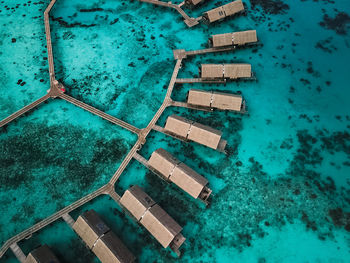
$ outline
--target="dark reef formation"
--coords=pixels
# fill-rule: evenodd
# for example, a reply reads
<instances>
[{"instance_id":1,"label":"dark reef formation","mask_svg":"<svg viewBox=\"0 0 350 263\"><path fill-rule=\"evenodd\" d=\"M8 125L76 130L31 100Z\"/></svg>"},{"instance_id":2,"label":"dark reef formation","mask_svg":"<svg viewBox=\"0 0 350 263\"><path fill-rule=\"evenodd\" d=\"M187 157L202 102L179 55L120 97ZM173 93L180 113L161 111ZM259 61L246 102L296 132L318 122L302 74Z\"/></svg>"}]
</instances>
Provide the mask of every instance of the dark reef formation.
<instances>
[{"instance_id":1,"label":"dark reef formation","mask_svg":"<svg viewBox=\"0 0 350 263\"><path fill-rule=\"evenodd\" d=\"M338 12L334 18L331 18L329 15L325 14L322 21L319 24L323 27L327 29L330 29L336 32L337 34L342 35L346 35L349 27L348 25L350 24L350 17L347 13L343 12Z\"/></svg>"},{"instance_id":2,"label":"dark reef formation","mask_svg":"<svg viewBox=\"0 0 350 263\"><path fill-rule=\"evenodd\" d=\"M250 0L252 8L254 11L257 7L257 6L261 7L263 9L264 13L271 14L286 14L289 9L289 6L281 0Z\"/></svg>"},{"instance_id":3,"label":"dark reef formation","mask_svg":"<svg viewBox=\"0 0 350 263\"><path fill-rule=\"evenodd\" d=\"M25 192L46 193L44 198L59 209L73 201L94 190L106 183L110 175L114 173L117 165L122 159L131 146L129 141L118 137L106 139L99 138L101 135L91 130L80 129L71 125L53 125L22 123L21 131L12 136L0 138L0 169L1 173L0 180L0 190L6 192L16 191L20 194ZM35 210L31 202L20 204L17 212L10 221L17 226L20 222L34 220L36 222L42 219L39 215L34 214ZM12 196L7 200L1 200L7 205L2 208L17 202L16 196ZM0 239L4 241L4 237L0 235ZM2 129L3 133L7 132Z\"/></svg>"}]
</instances>

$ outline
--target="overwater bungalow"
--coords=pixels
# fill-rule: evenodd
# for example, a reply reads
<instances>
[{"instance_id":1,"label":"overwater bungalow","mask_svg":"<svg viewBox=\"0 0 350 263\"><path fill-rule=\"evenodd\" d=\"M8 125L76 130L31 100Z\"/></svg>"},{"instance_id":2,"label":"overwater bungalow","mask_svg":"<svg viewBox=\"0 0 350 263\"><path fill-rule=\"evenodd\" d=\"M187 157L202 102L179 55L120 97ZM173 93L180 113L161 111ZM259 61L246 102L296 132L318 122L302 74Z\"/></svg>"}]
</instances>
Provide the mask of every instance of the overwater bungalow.
<instances>
[{"instance_id":1,"label":"overwater bungalow","mask_svg":"<svg viewBox=\"0 0 350 263\"><path fill-rule=\"evenodd\" d=\"M212 23L219 20L223 19L226 17L236 15L241 13L245 11L244 6L242 1L241 0L237 0L232 2L208 11L203 14L203 19L208 23Z\"/></svg>"},{"instance_id":2,"label":"overwater bungalow","mask_svg":"<svg viewBox=\"0 0 350 263\"><path fill-rule=\"evenodd\" d=\"M77 234L78 234L88 247L92 250L102 263L130 263L135 261L135 257L133 255L117 236L115 235L94 210L89 210L79 216L75 223L74 222L73 228Z\"/></svg>"},{"instance_id":3,"label":"overwater bungalow","mask_svg":"<svg viewBox=\"0 0 350 263\"><path fill-rule=\"evenodd\" d=\"M58 263L60 262L51 250L47 245L42 245L29 253L29 254L26 258L25 263Z\"/></svg>"},{"instance_id":4,"label":"overwater bungalow","mask_svg":"<svg viewBox=\"0 0 350 263\"><path fill-rule=\"evenodd\" d=\"M109 231L96 241L96 243L92 249L92 252L99 258L102 263L130 263L135 261L135 257L133 255L118 237L111 231Z\"/></svg>"},{"instance_id":5,"label":"overwater bungalow","mask_svg":"<svg viewBox=\"0 0 350 263\"><path fill-rule=\"evenodd\" d=\"M187 96L187 103L192 106L197 106L201 108L217 109L222 110L228 110L241 112L245 112L245 103L241 95L232 94L212 91L206 91L195 89L190 89Z\"/></svg>"},{"instance_id":6,"label":"overwater bungalow","mask_svg":"<svg viewBox=\"0 0 350 263\"><path fill-rule=\"evenodd\" d=\"M168 152L162 148L160 148L153 152L147 164L151 167L151 170L155 170L157 174L161 175L163 179L169 182L172 182L196 199L198 198L207 204L207 200L210 195L212 191L206 186L208 184L208 180L180 161L173 156Z\"/></svg>"},{"instance_id":7,"label":"overwater bungalow","mask_svg":"<svg viewBox=\"0 0 350 263\"><path fill-rule=\"evenodd\" d=\"M130 188L126 190L120 200L120 204L142 225L148 230L161 245L165 248L170 247L176 254L180 255L179 249L186 239L181 235L182 227L171 217L148 195L139 187L140 186L135 185Z\"/></svg>"},{"instance_id":8,"label":"overwater bungalow","mask_svg":"<svg viewBox=\"0 0 350 263\"><path fill-rule=\"evenodd\" d=\"M230 33L212 35L210 39L209 40L210 45L215 48L227 47L232 46L239 46L250 45L258 43L258 40L256 30L247 30L249 31L245 31Z\"/></svg>"},{"instance_id":9,"label":"overwater bungalow","mask_svg":"<svg viewBox=\"0 0 350 263\"><path fill-rule=\"evenodd\" d=\"M205 80L226 79L230 80L245 79L251 79L253 78L253 74L251 70L251 65L249 64L239 64L235 63L237 64L202 64L200 70L201 78Z\"/></svg>"},{"instance_id":10,"label":"overwater bungalow","mask_svg":"<svg viewBox=\"0 0 350 263\"><path fill-rule=\"evenodd\" d=\"M191 140L198 143L206 146L216 150L223 151L225 147L227 142L221 138L222 136L222 132L205 125L186 119L176 115L170 115L167 119L164 129L165 132L185 140Z\"/></svg>"},{"instance_id":11,"label":"overwater bungalow","mask_svg":"<svg viewBox=\"0 0 350 263\"><path fill-rule=\"evenodd\" d=\"M185 0L185 4L190 7L193 7L205 1L206 0Z\"/></svg>"}]
</instances>

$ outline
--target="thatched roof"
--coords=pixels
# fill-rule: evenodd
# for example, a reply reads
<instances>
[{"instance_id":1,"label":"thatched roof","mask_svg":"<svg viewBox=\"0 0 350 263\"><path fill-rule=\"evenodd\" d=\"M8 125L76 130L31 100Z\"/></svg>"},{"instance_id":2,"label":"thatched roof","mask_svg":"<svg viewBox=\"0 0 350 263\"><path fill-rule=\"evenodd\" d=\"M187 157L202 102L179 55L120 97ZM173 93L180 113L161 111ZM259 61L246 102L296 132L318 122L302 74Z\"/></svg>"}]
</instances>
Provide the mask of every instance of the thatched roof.
<instances>
[{"instance_id":1,"label":"thatched roof","mask_svg":"<svg viewBox=\"0 0 350 263\"><path fill-rule=\"evenodd\" d=\"M162 148L160 148L155 151L152 154L149 160L148 161L148 165L149 165L160 173L167 180L169 180L170 175L172 174L174 169L180 162L168 152Z\"/></svg>"},{"instance_id":2,"label":"thatched roof","mask_svg":"<svg viewBox=\"0 0 350 263\"><path fill-rule=\"evenodd\" d=\"M92 248L94 244L97 240L99 238L104 234L111 230L110 229L102 220L97 213L93 210L89 210L79 216L75 223L74 222L73 228L75 231L82 239L90 249Z\"/></svg>"},{"instance_id":3,"label":"thatched roof","mask_svg":"<svg viewBox=\"0 0 350 263\"><path fill-rule=\"evenodd\" d=\"M233 33L233 43L237 45L243 45L249 43L253 43L258 42L258 40L256 30L249 30L247 31L237 32Z\"/></svg>"},{"instance_id":4,"label":"thatched roof","mask_svg":"<svg viewBox=\"0 0 350 263\"><path fill-rule=\"evenodd\" d=\"M163 175L167 180L172 182L178 186L193 197L197 199L200 194L208 182L205 178L197 173L189 167L175 158L170 153L163 149L160 148L152 153L151 157L148 162L151 167Z\"/></svg>"},{"instance_id":5,"label":"thatched roof","mask_svg":"<svg viewBox=\"0 0 350 263\"><path fill-rule=\"evenodd\" d=\"M165 130L175 134L181 137L187 138L188 133L190 129L192 122L192 121L186 119L176 115L172 115L168 117L166 124L164 128Z\"/></svg>"},{"instance_id":6,"label":"thatched roof","mask_svg":"<svg viewBox=\"0 0 350 263\"><path fill-rule=\"evenodd\" d=\"M204 79L221 79L225 78L232 79L244 78L248 78L252 77L251 65L249 64L240 64L234 63L236 64L202 64L201 71L201 77Z\"/></svg>"},{"instance_id":7,"label":"thatched roof","mask_svg":"<svg viewBox=\"0 0 350 263\"><path fill-rule=\"evenodd\" d=\"M244 11L244 6L242 1L240 0L236 0L238 1L234 1L223 6L224 11L226 16L230 16L238 13Z\"/></svg>"},{"instance_id":8,"label":"thatched roof","mask_svg":"<svg viewBox=\"0 0 350 263\"><path fill-rule=\"evenodd\" d=\"M237 95L233 94L217 92L197 90L198 89L191 89L188 94L188 98L187 103L193 105L212 108L216 108L222 110L227 110L240 111L241 109L243 99L241 95Z\"/></svg>"},{"instance_id":9,"label":"thatched roof","mask_svg":"<svg viewBox=\"0 0 350 263\"><path fill-rule=\"evenodd\" d=\"M252 77L251 65L249 64L225 64L224 67L224 77L226 78L233 79L244 78L248 78Z\"/></svg>"},{"instance_id":10,"label":"thatched roof","mask_svg":"<svg viewBox=\"0 0 350 263\"><path fill-rule=\"evenodd\" d=\"M224 68L222 64L202 64L201 67L201 77L205 79L222 78L224 77Z\"/></svg>"},{"instance_id":11,"label":"thatched roof","mask_svg":"<svg viewBox=\"0 0 350 263\"><path fill-rule=\"evenodd\" d=\"M221 19L238 13L244 11L244 6L241 0L237 0L227 4L208 11L204 13L204 15L210 23L214 22Z\"/></svg>"},{"instance_id":12,"label":"thatched roof","mask_svg":"<svg viewBox=\"0 0 350 263\"><path fill-rule=\"evenodd\" d=\"M181 232L182 228L157 204L139 187L135 185L125 191L119 202L124 206L125 210L126 209L154 236L163 247L169 246L173 241L176 236Z\"/></svg>"},{"instance_id":13,"label":"thatched roof","mask_svg":"<svg viewBox=\"0 0 350 263\"><path fill-rule=\"evenodd\" d=\"M243 99L241 95L232 94L216 92L213 92L212 103L212 107L224 110L228 110L239 111L241 110L242 104Z\"/></svg>"},{"instance_id":14,"label":"thatched roof","mask_svg":"<svg viewBox=\"0 0 350 263\"><path fill-rule=\"evenodd\" d=\"M186 0L186 3L191 5L194 6L206 0Z\"/></svg>"},{"instance_id":15,"label":"thatched roof","mask_svg":"<svg viewBox=\"0 0 350 263\"><path fill-rule=\"evenodd\" d=\"M135 257L117 236L110 230L109 232L101 237L95 244L92 250L102 263L131 263L135 261Z\"/></svg>"},{"instance_id":16,"label":"thatched roof","mask_svg":"<svg viewBox=\"0 0 350 263\"><path fill-rule=\"evenodd\" d=\"M245 31L230 33L212 35L212 39L211 37L213 47L220 47L236 45L244 45L250 43L254 43L258 41L257 37L256 30L248 30L250 31Z\"/></svg>"},{"instance_id":17,"label":"thatched roof","mask_svg":"<svg viewBox=\"0 0 350 263\"><path fill-rule=\"evenodd\" d=\"M175 236L181 232L182 228L175 220L171 217L157 204L153 206L145 213L140 222L157 240L164 248L168 247L175 237Z\"/></svg>"},{"instance_id":18,"label":"thatched roof","mask_svg":"<svg viewBox=\"0 0 350 263\"><path fill-rule=\"evenodd\" d=\"M201 106L206 107L211 107L212 97L212 92L204 91L196 89L190 89L189 93L188 91L187 103L189 104Z\"/></svg>"},{"instance_id":19,"label":"thatched roof","mask_svg":"<svg viewBox=\"0 0 350 263\"><path fill-rule=\"evenodd\" d=\"M183 137L184 139L188 139L207 146L216 150L221 138L221 132L208 126L193 122L184 118L180 117L176 115L172 115L168 117L165 128L164 127L165 131L175 135Z\"/></svg>"},{"instance_id":20,"label":"thatched roof","mask_svg":"<svg viewBox=\"0 0 350 263\"><path fill-rule=\"evenodd\" d=\"M146 211L155 204L155 201L148 195L138 186L134 185L126 191L124 193L120 200L120 203L139 221Z\"/></svg>"},{"instance_id":21,"label":"thatched roof","mask_svg":"<svg viewBox=\"0 0 350 263\"><path fill-rule=\"evenodd\" d=\"M217 149L218 146L221 139L222 133L221 131L217 130L205 125L203 125L199 123L194 123L191 128L191 131L188 136L188 139L204 145L209 147L213 149Z\"/></svg>"},{"instance_id":22,"label":"thatched roof","mask_svg":"<svg viewBox=\"0 0 350 263\"><path fill-rule=\"evenodd\" d=\"M52 251L51 250L47 245L44 245L30 252L25 261L25 263L59 263L59 261Z\"/></svg>"}]
</instances>

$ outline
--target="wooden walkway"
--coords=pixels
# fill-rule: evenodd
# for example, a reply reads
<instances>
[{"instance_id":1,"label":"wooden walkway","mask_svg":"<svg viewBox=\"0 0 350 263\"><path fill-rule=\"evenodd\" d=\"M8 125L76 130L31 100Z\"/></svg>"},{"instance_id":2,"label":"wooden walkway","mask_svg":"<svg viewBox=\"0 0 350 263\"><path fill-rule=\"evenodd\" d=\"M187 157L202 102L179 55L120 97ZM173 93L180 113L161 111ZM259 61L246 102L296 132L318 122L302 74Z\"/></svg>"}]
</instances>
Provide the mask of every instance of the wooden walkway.
<instances>
[{"instance_id":1,"label":"wooden walkway","mask_svg":"<svg viewBox=\"0 0 350 263\"><path fill-rule=\"evenodd\" d=\"M216 84L224 84L226 83L226 79L214 80L208 80L200 78L178 78L177 80L176 78L176 83L180 84L191 83L199 83Z\"/></svg>"},{"instance_id":2,"label":"wooden walkway","mask_svg":"<svg viewBox=\"0 0 350 263\"><path fill-rule=\"evenodd\" d=\"M182 60L188 56L207 53L211 52L226 51L232 50L234 48L219 49L207 49L195 51L188 51L182 50L174 51L174 56L177 51L178 57L168 87L167 92L162 104L145 129L139 129L123 121L101 111L72 97L65 94L59 89L60 85L55 78L54 65L51 40L49 18L49 13L56 0L52 0L44 13L46 38L47 44L48 58L50 77L50 89L47 95L28 105L0 122L0 127L2 127L49 98L54 98L58 97L111 122L124 128L134 133L138 134L138 140L126 156L108 184L80 199L22 232L6 241L0 249L0 258L4 255L7 250L11 247L15 250L18 242L29 237L34 233L61 218L65 220L70 227L74 221L69 215L70 212L99 196L103 194L107 194L119 204L120 196L114 191L114 185L133 158L137 160L148 167L148 161L137 153L146 141L146 138L152 129L163 132L165 129L155 124L168 106L175 106L191 108L187 103L172 101L171 96L175 83L181 83L182 79L177 79L178 73L181 66ZM187 22L191 23L195 20L198 25L198 19L191 18L181 9L181 5L176 5L171 3L167 3L155 0L140 0L140 1L168 7L176 9L184 18ZM191 83L198 82L198 79L190 82Z\"/></svg>"},{"instance_id":3,"label":"wooden walkway","mask_svg":"<svg viewBox=\"0 0 350 263\"><path fill-rule=\"evenodd\" d=\"M96 115L111 122L128 130L136 134L140 134L140 129L137 128L117 118L103 112L91 106L63 93L59 95L59 97L79 107Z\"/></svg>"},{"instance_id":4,"label":"wooden walkway","mask_svg":"<svg viewBox=\"0 0 350 263\"><path fill-rule=\"evenodd\" d=\"M22 115L39 105L45 101L50 98L50 95L48 94L44 96L35 101L12 114L8 117L0 121L0 127L2 127L7 124L11 122Z\"/></svg>"},{"instance_id":5,"label":"wooden walkway","mask_svg":"<svg viewBox=\"0 0 350 263\"><path fill-rule=\"evenodd\" d=\"M49 66L50 82L50 87L53 87L54 82L55 78L54 66L53 57L52 47L51 36L49 18L49 13L54 4L55 4L56 0L52 0L49 4L44 13L44 17L45 29L47 45L48 59ZM37 106L51 97L50 94L48 94L28 105L19 110L11 115L0 122L0 127L2 127L25 113L33 108Z\"/></svg>"},{"instance_id":6,"label":"wooden walkway","mask_svg":"<svg viewBox=\"0 0 350 263\"><path fill-rule=\"evenodd\" d=\"M152 4L170 8L175 9L178 13L182 14L181 15L184 19L184 21L188 27L192 27L198 24L199 24L199 22L202 18L203 17L194 18L190 17L184 12L182 8L181 8L183 4L177 5L170 2L166 2L155 0L139 0L140 2L144 2Z\"/></svg>"},{"instance_id":7,"label":"wooden walkway","mask_svg":"<svg viewBox=\"0 0 350 263\"><path fill-rule=\"evenodd\" d=\"M22 250L21 249L18 245L17 243L14 243L10 245L10 248L18 260L19 261L22 263L25 263L26 259L26 257Z\"/></svg>"},{"instance_id":8,"label":"wooden walkway","mask_svg":"<svg viewBox=\"0 0 350 263\"><path fill-rule=\"evenodd\" d=\"M191 140L189 140L187 138L180 136L177 135L173 133L171 133L165 130L165 128L157 125L156 124L153 128L153 130L157 131L173 138L179 140L183 142L187 143Z\"/></svg>"},{"instance_id":9,"label":"wooden walkway","mask_svg":"<svg viewBox=\"0 0 350 263\"><path fill-rule=\"evenodd\" d=\"M213 110L212 108L208 107L206 107L194 106L185 102L173 101L172 101L170 105L176 107L189 108L187 109L199 110L209 112Z\"/></svg>"},{"instance_id":10,"label":"wooden walkway","mask_svg":"<svg viewBox=\"0 0 350 263\"><path fill-rule=\"evenodd\" d=\"M120 166L111 179L109 183L112 185L114 185L131 160L134 156L136 152L140 149L145 142L147 137L149 133L153 128L155 124L158 120L166 108L166 107L170 106L171 98L170 98L174 87L179 70L180 69L182 60L180 58L176 63L170 82L168 87L167 92L162 104L156 113L147 126L147 127L142 130L139 134L139 139L127 155L125 159L123 161Z\"/></svg>"},{"instance_id":11,"label":"wooden walkway","mask_svg":"<svg viewBox=\"0 0 350 263\"><path fill-rule=\"evenodd\" d=\"M51 33L50 28L49 17L49 13L56 2L56 0L52 0L49 4L44 13L45 30L46 36L47 45L48 59L49 66L50 82L50 86L52 87L55 80L55 76L54 65L52 48Z\"/></svg>"},{"instance_id":12,"label":"wooden walkway","mask_svg":"<svg viewBox=\"0 0 350 263\"><path fill-rule=\"evenodd\" d=\"M216 108L208 107L193 105L189 104L185 102L176 101L172 101L170 105L175 107L179 107L186 108L190 109L203 111L210 112L215 110L216 111L226 111L228 110L220 109ZM243 103L242 108L240 111L231 110L231 112L240 113L240 114L244 114L248 113L247 109L246 108L246 103L244 99L242 103Z\"/></svg>"},{"instance_id":13,"label":"wooden walkway","mask_svg":"<svg viewBox=\"0 0 350 263\"><path fill-rule=\"evenodd\" d=\"M225 52L235 50L236 48L234 45L233 47L217 48L211 48L203 49L199 50L187 51L183 49L175 50L173 50L174 59L185 58L187 58L187 56L203 55L204 54L218 52Z\"/></svg>"},{"instance_id":14,"label":"wooden walkway","mask_svg":"<svg viewBox=\"0 0 350 263\"><path fill-rule=\"evenodd\" d=\"M150 166L148 164L147 158L146 160L144 157L137 153L135 153L134 156L135 159L146 167Z\"/></svg>"},{"instance_id":15,"label":"wooden walkway","mask_svg":"<svg viewBox=\"0 0 350 263\"><path fill-rule=\"evenodd\" d=\"M12 244L17 243L22 240L29 237L34 233L50 224L55 221L59 219L65 214L70 212L81 206L100 195L104 194L108 194L110 190L110 185L105 185L99 189L94 192L87 195L75 202L47 218L39 222L30 228L11 238L4 243L0 250L0 258L2 257L7 250Z\"/></svg>"},{"instance_id":16,"label":"wooden walkway","mask_svg":"<svg viewBox=\"0 0 350 263\"><path fill-rule=\"evenodd\" d=\"M73 218L68 214L70 213L67 213L62 215L62 218L72 229L75 222Z\"/></svg>"}]
</instances>

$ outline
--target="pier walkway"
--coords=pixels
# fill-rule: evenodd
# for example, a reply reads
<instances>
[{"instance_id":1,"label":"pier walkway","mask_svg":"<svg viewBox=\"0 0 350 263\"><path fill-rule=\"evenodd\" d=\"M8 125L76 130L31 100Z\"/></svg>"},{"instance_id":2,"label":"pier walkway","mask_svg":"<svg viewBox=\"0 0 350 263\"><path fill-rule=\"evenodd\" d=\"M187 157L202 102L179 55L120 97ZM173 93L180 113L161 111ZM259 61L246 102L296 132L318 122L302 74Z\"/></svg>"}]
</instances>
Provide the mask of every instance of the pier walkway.
<instances>
[{"instance_id":1,"label":"pier walkway","mask_svg":"<svg viewBox=\"0 0 350 263\"><path fill-rule=\"evenodd\" d=\"M135 159L146 167L150 166L148 164L147 158L146 160L144 157L137 153L134 154L134 159Z\"/></svg>"},{"instance_id":2,"label":"pier walkway","mask_svg":"<svg viewBox=\"0 0 350 263\"><path fill-rule=\"evenodd\" d=\"M44 12L45 28L47 45L48 59L50 78L50 89L46 95L21 109L0 122L0 127L4 126L25 113L44 102L49 98L60 98L128 130L138 135L138 139L108 183L97 190L85 196L29 228L11 238L4 243L0 250L0 259L10 247L22 258L18 251L18 244L21 240L30 238L32 234L61 218L71 226L74 220L70 217L69 213L79 207L99 196L103 194L107 194L119 204L120 196L114 191L114 186L117 181L132 159L134 158L147 167L149 162L143 157L137 153L146 142L146 138L152 129L164 133L164 129L156 124L158 120L168 106L174 106L198 109L190 106L186 103L173 101L171 97L175 83L199 83L203 81L202 79L178 79L177 77L181 66L182 60L189 56L214 52L229 51L235 49L231 47L222 49L212 48L194 51L174 50L174 57L177 60L169 83L165 97L161 105L153 117L144 129L139 129L117 118L103 112L66 94L62 90L63 85L59 83L55 78L54 66L49 19L49 12L57 0L52 0ZM171 3L167 3L155 0L139 0L139 1L172 8L176 9L183 17L188 26L196 25L201 18L190 18L181 8L183 4L177 5ZM212 83L222 83L216 81Z\"/></svg>"},{"instance_id":3,"label":"pier walkway","mask_svg":"<svg viewBox=\"0 0 350 263\"><path fill-rule=\"evenodd\" d=\"M0 128L4 126L22 115L39 105L51 97L49 96L51 95L47 94L46 95L42 97L28 105L27 105L21 109L16 112L12 114L6 118L0 121Z\"/></svg>"},{"instance_id":4,"label":"pier walkway","mask_svg":"<svg viewBox=\"0 0 350 263\"><path fill-rule=\"evenodd\" d=\"M170 105L176 107L180 107L189 109L205 111L209 112L213 110L212 109L208 107L206 107L194 106L185 102L176 101L172 101Z\"/></svg>"},{"instance_id":5,"label":"pier walkway","mask_svg":"<svg viewBox=\"0 0 350 263\"><path fill-rule=\"evenodd\" d=\"M200 78L178 78L177 80L176 78L176 83L180 84L191 83L200 83L217 84L224 84L226 83L226 79L212 80L208 80Z\"/></svg>"},{"instance_id":6,"label":"pier walkway","mask_svg":"<svg viewBox=\"0 0 350 263\"><path fill-rule=\"evenodd\" d=\"M59 219L64 215L72 211L100 195L104 194L108 194L110 190L110 186L109 185L105 185L99 189L94 192L87 195L77 201L66 207L56 213L41 221L17 235L11 238L4 243L0 250L0 258L2 257L7 250L12 244L17 243L22 240L28 238L34 233L55 221Z\"/></svg>"},{"instance_id":7,"label":"pier walkway","mask_svg":"<svg viewBox=\"0 0 350 263\"><path fill-rule=\"evenodd\" d=\"M138 141L136 143L127 155L116 172L113 176L110 181L110 184L114 185L131 160L134 156L135 154L142 146L144 144L149 133L153 128L160 117L166 108L166 107L170 106L171 99L171 95L174 87L179 70L181 66L182 61L180 58L176 63L170 82L168 87L167 92L162 104L154 116L149 123L146 128L145 128L140 132Z\"/></svg>"},{"instance_id":8,"label":"pier walkway","mask_svg":"<svg viewBox=\"0 0 350 263\"><path fill-rule=\"evenodd\" d=\"M51 35L49 19L49 13L51 10L56 1L57 0L52 0L49 4L44 13L45 32L47 44L48 60L49 65L50 83L51 88L54 84L55 78L54 64L53 57L52 46Z\"/></svg>"},{"instance_id":9,"label":"pier walkway","mask_svg":"<svg viewBox=\"0 0 350 263\"><path fill-rule=\"evenodd\" d=\"M152 4L170 8L175 9L178 13L182 14L181 15L184 19L184 21L188 27L192 27L198 24L199 24L199 22L202 18L203 17L193 18L191 17L186 14L181 7L182 7L183 3L177 5L170 2L166 2L155 0L139 0L140 2L144 2Z\"/></svg>"},{"instance_id":10,"label":"pier walkway","mask_svg":"<svg viewBox=\"0 0 350 263\"><path fill-rule=\"evenodd\" d=\"M209 53L220 52L232 51L236 49L235 45L231 47L219 48L211 48L196 50L191 51L187 51L183 49L173 50L174 59L179 59L179 58L183 59L188 57L189 56L201 55Z\"/></svg>"},{"instance_id":11,"label":"pier walkway","mask_svg":"<svg viewBox=\"0 0 350 263\"><path fill-rule=\"evenodd\" d=\"M79 107L96 115L111 122L128 130L138 135L140 131L141 130L117 118L103 112L91 106L63 93L59 95L60 98L65 100Z\"/></svg>"},{"instance_id":12,"label":"pier walkway","mask_svg":"<svg viewBox=\"0 0 350 263\"><path fill-rule=\"evenodd\" d=\"M19 261L22 263L25 263L26 259L26 257L22 250L21 249L18 245L17 243L12 243L14 244L11 244L10 248L18 260Z\"/></svg>"}]
</instances>

